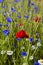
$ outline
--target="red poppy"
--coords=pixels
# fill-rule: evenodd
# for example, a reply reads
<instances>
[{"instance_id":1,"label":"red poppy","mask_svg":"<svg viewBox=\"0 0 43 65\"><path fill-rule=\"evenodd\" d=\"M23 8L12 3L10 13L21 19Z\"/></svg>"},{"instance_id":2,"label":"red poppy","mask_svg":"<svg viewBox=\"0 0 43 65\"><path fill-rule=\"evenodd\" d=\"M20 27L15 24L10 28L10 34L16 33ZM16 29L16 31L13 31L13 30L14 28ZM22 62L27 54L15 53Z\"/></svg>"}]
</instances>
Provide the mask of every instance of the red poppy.
<instances>
[{"instance_id":1,"label":"red poppy","mask_svg":"<svg viewBox=\"0 0 43 65\"><path fill-rule=\"evenodd\" d=\"M22 30L16 33L16 38L29 38L29 37L24 30Z\"/></svg>"}]
</instances>

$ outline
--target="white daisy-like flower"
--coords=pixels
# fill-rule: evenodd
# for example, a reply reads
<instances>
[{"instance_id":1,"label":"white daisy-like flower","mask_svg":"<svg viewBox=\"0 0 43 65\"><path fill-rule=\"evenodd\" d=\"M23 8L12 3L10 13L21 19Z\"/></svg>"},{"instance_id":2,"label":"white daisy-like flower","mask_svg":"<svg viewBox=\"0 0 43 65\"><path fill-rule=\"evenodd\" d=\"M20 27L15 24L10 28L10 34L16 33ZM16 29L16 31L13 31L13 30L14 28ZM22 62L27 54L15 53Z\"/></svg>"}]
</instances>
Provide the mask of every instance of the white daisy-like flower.
<instances>
[{"instance_id":1,"label":"white daisy-like flower","mask_svg":"<svg viewBox=\"0 0 43 65\"><path fill-rule=\"evenodd\" d=\"M33 56L31 56L30 55L29 60L33 60Z\"/></svg>"},{"instance_id":2,"label":"white daisy-like flower","mask_svg":"<svg viewBox=\"0 0 43 65\"><path fill-rule=\"evenodd\" d=\"M26 56L22 57L25 59L26 59Z\"/></svg>"},{"instance_id":3,"label":"white daisy-like flower","mask_svg":"<svg viewBox=\"0 0 43 65\"><path fill-rule=\"evenodd\" d=\"M1 53L1 54L5 54L6 52L6 50L2 50Z\"/></svg>"},{"instance_id":4,"label":"white daisy-like flower","mask_svg":"<svg viewBox=\"0 0 43 65\"><path fill-rule=\"evenodd\" d=\"M38 64L43 65L43 59L41 59L37 61L40 63Z\"/></svg>"},{"instance_id":5,"label":"white daisy-like flower","mask_svg":"<svg viewBox=\"0 0 43 65\"><path fill-rule=\"evenodd\" d=\"M26 41L29 41L28 37L27 39L26 37Z\"/></svg>"},{"instance_id":6,"label":"white daisy-like flower","mask_svg":"<svg viewBox=\"0 0 43 65\"><path fill-rule=\"evenodd\" d=\"M7 55L12 55L13 53L13 51L9 50L8 52L7 50Z\"/></svg>"},{"instance_id":7,"label":"white daisy-like flower","mask_svg":"<svg viewBox=\"0 0 43 65\"><path fill-rule=\"evenodd\" d=\"M37 47L40 47L41 45L41 43L39 41L37 44Z\"/></svg>"},{"instance_id":8,"label":"white daisy-like flower","mask_svg":"<svg viewBox=\"0 0 43 65\"><path fill-rule=\"evenodd\" d=\"M25 49L24 45L23 47L22 45L21 49Z\"/></svg>"},{"instance_id":9,"label":"white daisy-like flower","mask_svg":"<svg viewBox=\"0 0 43 65\"><path fill-rule=\"evenodd\" d=\"M36 48L33 44L31 48L33 50Z\"/></svg>"},{"instance_id":10,"label":"white daisy-like flower","mask_svg":"<svg viewBox=\"0 0 43 65\"><path fill-rule=\"evenodd\" d=\"M28 63L24 62L23 65L28 65Z\"/></svg>"}]
</instances>

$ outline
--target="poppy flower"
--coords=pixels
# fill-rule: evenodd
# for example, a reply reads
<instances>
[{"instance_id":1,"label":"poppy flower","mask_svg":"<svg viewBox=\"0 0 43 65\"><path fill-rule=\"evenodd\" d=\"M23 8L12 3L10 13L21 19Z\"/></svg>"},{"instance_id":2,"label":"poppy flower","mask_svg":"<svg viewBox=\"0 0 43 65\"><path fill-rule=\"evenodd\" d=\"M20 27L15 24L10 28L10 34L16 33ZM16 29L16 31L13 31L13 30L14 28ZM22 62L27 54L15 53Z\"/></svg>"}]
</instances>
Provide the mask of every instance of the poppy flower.
<instances>
[{"instance_id":1,"label":"poppy flower","mask_svg":"<svg viewBox=\"0 0 43 65\"><path fill-rule=\"evenodd\" d=\"M29 38L29 37L24 30L22 30L16 33L16 38Z\"/></svg>"},{"instance_id":2,"label":"poppy flower","mask_svg":"<svg viewBox=\"0 0 43 65\"><path fill-rule=\"evenodd\" d=\"M40 18L41 17L35 16L34 19L35 22L39 22Z\"/></svg>"}]
</instances>

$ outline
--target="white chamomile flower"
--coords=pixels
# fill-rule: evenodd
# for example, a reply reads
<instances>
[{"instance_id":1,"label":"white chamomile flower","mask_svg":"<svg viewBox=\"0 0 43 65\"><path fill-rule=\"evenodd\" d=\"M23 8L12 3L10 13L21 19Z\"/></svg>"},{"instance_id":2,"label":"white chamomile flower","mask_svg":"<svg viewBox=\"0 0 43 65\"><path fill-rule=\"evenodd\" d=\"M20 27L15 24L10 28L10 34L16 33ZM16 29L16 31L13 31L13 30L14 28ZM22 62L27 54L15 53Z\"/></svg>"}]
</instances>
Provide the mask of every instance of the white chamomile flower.
<instances>
[{"instance_id":1,"label":"white chamomile flower","mask_svg":"<svg viewBox=\"0 0 43 65\"><path fill-rule=\"evenodd\" d=\"M29 41L28 37L27 39L26 37L26 41Z\"/></svg>"},{"instance_id":2,"label":"white chamomile flower","mask_svg":"<svg viewBox=\"0 0 43 65\"><path fill-rule=\"evenodd\" d=\"M43 65L43 59L41 59L37 61L40 63L38 64Z\"/></svg>"},{"instance_id":3,"label":"white chamomile flower","mask_svg":"<svg viewBox=\"0 0 43 65\"><path fill-rule=\"evenodd\" d=\"M33 60L33 56L31 56L30 55L29 60Z\"/></svg>"},{"instance_id":4,"label":"white chamomile flower","mask_svg":"<svg viewBox=\"0 0 43 65\"><path fill-rule=\"evenodd\" d=\"M25 59L26 57L27 56L22 57Z\"/></svg>"},{"instance_id":5,"label":"white chamomile flower","mask_svg":"<svg viewBox=\"0 0 43 65\"><path fill-rule=\"evenodd\" d=\"M31 48L33 50L36 48L33 44Z\"/></svg>"},{"instance_id":6,"label":"white chamomile flower","mask_svg":"<svg viewBox=\"0 0 43 65\"><path fill-rule=\"evenodd\" d=\"M2 50L1 53L1 54L5 54L6 52L6 50Z\"/></svg>"},{"instance_id":7,"label":"white chamomile flower","mask_svg":"<svg viewBox=\"0 0 43 65\"><path fill-rule=\"evenodd\" d=\"M7 50L7 55L12 55L13 53L13 51L9 50L8 52Z\"/></svg>"},{"instance_id":8,"label":"white chamomile flower","mask_svg":"<svg viewBox=\"0 0 43 65\"><path fill-rule=\"evenodd\" d=\"M22 45L21 49L25 49L24 45L23 47Z\"/></svg>"},{"instance_id":9,"label":"white chamomile flower","mask_svg":"<svg viewBox=\"0 0 43 65\"><path fill-rule=\"evenodd\" d=\"M24 62L23 65L28 65L28 63Z\"/></svg>"},{"instance_id":10,"label":"white chamomile flower","mask_svg":"<svg viewBox=\"0 0 43 65\"><path fill-rule=\"evenodd\" d=\"M37 44L37 47L40 47L41 45L41 43L39 41Z\"/></svg>"}]
</instances>

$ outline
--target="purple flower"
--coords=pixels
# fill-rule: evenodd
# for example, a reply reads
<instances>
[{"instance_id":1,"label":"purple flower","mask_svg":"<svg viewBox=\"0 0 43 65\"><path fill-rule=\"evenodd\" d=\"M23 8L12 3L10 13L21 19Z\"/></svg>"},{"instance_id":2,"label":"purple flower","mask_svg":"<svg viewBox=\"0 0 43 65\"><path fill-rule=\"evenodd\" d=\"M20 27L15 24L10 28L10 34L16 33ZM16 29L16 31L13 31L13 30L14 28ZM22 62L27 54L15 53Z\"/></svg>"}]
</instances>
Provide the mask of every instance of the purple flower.
<instances>
[{"instance_id":1,"label":"purple flower","mask_svg":"<svg viewBox=\"0 0 43 65\"><path fill-rule=\"evenodd\" d=\"M38 11L38 7L35 6L34 8L37 13Z\"/></svg>"},{"instance_id":2,"label":"purple flower","mask_svg":"<svg viewBox=\"0 0 43 65\"><path fill-rule=\"evenodd\" d=\"M21 16L16 16L19 18L21 18Z\"/></svg>"},{"instance_id":3,"label":"purple flower","mask_svg":"<svg viewBox=\"0 0 43 65\"><path fill-rule=\"evenodd\" d=\"M24 18L28 18L30 16L25 15Z\"/></svg>"},{"instance_id":4,"label":"purple flower","mask_svg":"<svg viewBox=\"0 0 43 65\"><path fill-rule=\"evenodd\" d=\"M9 17L7 17L6 20L8 22L12 22L12 19Z\"/></svg>"},{"instance_id":5,"label":"purple flower","mask_svg":"<svg viewBox=\"0 0 43 65\"><path fill-rule=\"evenodd\" d=\"M2 26L1 22L0 24L0 28Z\"/></svg>"},{"instance_id":6,"label":"purple flower","mask_svg":"<svg viewBox=\"0 0 43 65\"><path fill-rule=\"evenodd\" d=\"M37 60L36 62L35 60L34 65L40 65Z\"/></svg>"},{"instance_id":7,"label":"purple flower","mask_svg":"<svg viewBox=\"0 0 43 65\"><path fill-rule=\"evenodd\" d=\"M33 38L28 39L31 41L29 42L33 42L34 41Z\"/></svg>"},{"instance_id":8,"label":"purple flower","mask_svg":"<svg viewBox=\"0 0 43 65\"><path fill-rule=\"evenodd\" d=\"M3 30L3 33L5 36L9 34L11 32L8 30Z\"/></svg>"},{"instance_id":9,"label":"purple flower","mask_svg":"<svg viewBox=\"0 0 43 65\"><path fill-rule=\"evenodd\" d=\"M25 52L21 52L22 57L23 56L27 56L27 53Z\"/></svg>"},{"instance_id":10,"label":"purple flower","mask_svg":"<svg viewBox=\"0 0 43 65\"><path fill-rule=\"evenodd\" d=\"M13 44L14 47L16 47L16 44Z\"/></svg>"},{"instance_id":11,"label":"purple flower","mask_svg":"<svg viewBox=\"0 0 43 65\"><path fill-rule=\"evenodd\" d=\"M7 8L9 6L2 6L2 8Z\"/></svg>"},{"instance_id":12,"label":"purple flower","mask_svg":"<svg viewBox=\"0 0 43 65\"><path fill-rule=\"evenodd\" d=\"M16 24L16 27L18 27L18 24Z\"/></svg>"},{"instance_id":13,"label":"purple flower","mask_svg":"<svg viewBox=\"0 0 43 65\"><path fill-rule=\"evenodd\" d=\"M28 5L30 8L31 1L32 0L28 0Z\"/></svg>"},{"instance_id":14,"label":"purple flower","mask_svg":"<svg viewBox=\"0 0 43 65\"><path fill-rule=\"evenodd\" d=\"M4 2L2 1L4 0L0 0L0 3Z\"/></svg>"},{"instance_id":15,"label":"purple flower","mask_svg":"<svg viewBox=\"0 0 43 65\"><path fill-rule=\"evenodd\" d=\"M34 6L34 2L31 2L31 5Z\"/></svg>"},{"instance_id":16,"label":"purple flower","mask_svg":"<svg viewBox=\"0 0 43 65\"><path fill-rule=\"evenodd\" d=\"M21 2L23 0L15 0L15 2Z\"/></svg>"},{"instance_id":17,"label":"purple flower","mask_svg":"<svg viewBox=\"0 0 43 65\"><path fill-rule=\"evenodd\" d=\"M22 39L20 38L15 39L19 41Z\"/></svg>"},{"instance_id":18,"label":"purple flower","mask_svg":"<svg viewBox=\"0 0 43 65\"><path fill-rule=\"evenodd\" d=\"M17 11L13 8L11 8L12 13L13 12L15 12Z\"/></svg>"},{"instance_id":19,"label":"purple flower","mask_svg":"<svg viewBox=\"0 0 43 65\"><path fill-rule=\"evenodd\" d=\"M4 24L4 26L9 27L9 24Z\"/></svg>"}]
</instances>

